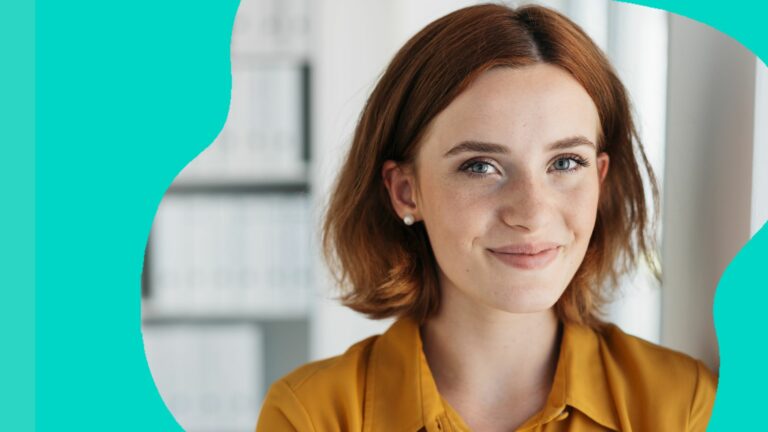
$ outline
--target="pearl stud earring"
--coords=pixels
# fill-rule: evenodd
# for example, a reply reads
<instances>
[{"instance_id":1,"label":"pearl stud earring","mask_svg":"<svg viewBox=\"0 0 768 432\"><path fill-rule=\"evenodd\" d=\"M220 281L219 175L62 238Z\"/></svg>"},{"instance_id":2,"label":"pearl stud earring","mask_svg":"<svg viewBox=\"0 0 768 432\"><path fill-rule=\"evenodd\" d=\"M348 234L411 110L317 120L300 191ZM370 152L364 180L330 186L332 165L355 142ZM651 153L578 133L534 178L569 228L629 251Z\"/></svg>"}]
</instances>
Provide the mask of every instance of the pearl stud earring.
<instances>
[{"instance_id":1,"label":"pearl stud earring","mask_svg":"<svg viewBox=\"0 0 768 432\"><path fill-rule=\"evenodd\" d=\"M413 216L409 213L407 213L403 218L403 222L407 225L409 226L413 224L415 220Z\"/></svg>"}]
</instances>

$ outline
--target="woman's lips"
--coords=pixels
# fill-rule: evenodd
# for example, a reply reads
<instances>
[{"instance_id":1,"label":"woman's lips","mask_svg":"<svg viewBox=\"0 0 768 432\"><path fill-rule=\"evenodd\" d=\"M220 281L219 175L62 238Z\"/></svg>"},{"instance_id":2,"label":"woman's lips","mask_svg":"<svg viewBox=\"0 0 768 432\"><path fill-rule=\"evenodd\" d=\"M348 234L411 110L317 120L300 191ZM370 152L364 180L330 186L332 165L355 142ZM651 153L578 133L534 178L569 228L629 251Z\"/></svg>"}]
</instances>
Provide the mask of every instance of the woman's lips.
<instances>
[{"instance_id":1,"label":"woman's lips","mask_svg":"<svg viewBox=\"0 0 768 432\"><path fill-rule=\"evenodd\" d=\"M503 253L493 251L489 249L489 252L495 257L505 264L519 269L523 269L527 270L538 269L545 267L553 261L557 256L560 250L560 246L554 248L548 249L535 254L525 254Z\"/></svg>"}]
</instances>

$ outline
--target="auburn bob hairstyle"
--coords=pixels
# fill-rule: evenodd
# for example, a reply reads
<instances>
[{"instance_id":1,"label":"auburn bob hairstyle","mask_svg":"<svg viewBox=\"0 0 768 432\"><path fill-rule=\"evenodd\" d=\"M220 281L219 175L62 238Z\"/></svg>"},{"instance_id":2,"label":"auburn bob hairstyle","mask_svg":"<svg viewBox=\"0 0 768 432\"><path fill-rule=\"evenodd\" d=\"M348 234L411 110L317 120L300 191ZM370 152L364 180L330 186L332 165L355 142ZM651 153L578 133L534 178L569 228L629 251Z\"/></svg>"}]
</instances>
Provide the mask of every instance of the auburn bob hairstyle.
<instances>
[{"instance_id":1,"label":"auburn bob hairstyle","mask_svg":"<svg viewBox=\"0 0 768 432\"><path fill-rule=\"evenodd\" d=\"M413 162L421 139L430 122L444 109L482 72L497 66L516 68L537 63L549 63L565 69L583 86L596 105L600 121L597 148L609 154L611 166L602 186L595 225L583 262L555 306L558 318L597 327L602 323L601 306L607 302L621 275L635 268L643 258L658 278L654 223L647 208L642 169L647 177L654 208L653 216L658 214L658 190L655 178L634 126L627 93L605 56L582 29L560 13L544 7L529 5L513 9L501 4L483 4L463 8L434 21L409 40L396 54L378 82L364 107L349 150L326 209L322 237L323 253L341 290L340 298L343 304L372 318L410 316L420 323L438 311L440 300L437 265L423 224L403 225L392 207L381 173L383 163L390 159L402 164Z\"/></svg>"}]
</instances>

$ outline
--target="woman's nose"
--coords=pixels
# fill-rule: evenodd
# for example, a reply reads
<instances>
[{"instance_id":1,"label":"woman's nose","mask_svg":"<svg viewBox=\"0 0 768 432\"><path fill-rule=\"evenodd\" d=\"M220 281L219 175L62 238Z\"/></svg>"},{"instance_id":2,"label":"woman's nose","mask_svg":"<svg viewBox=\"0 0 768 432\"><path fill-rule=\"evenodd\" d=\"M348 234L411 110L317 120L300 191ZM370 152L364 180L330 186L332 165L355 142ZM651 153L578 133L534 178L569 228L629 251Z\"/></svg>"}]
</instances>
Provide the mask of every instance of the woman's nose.
<instances>
[{"instance_id":1,"label":"woman's nose","mask_svg":"<svg viewBox=\"0 0 768 432\"><path fill-rule=\"evenodd\" d=\"M500 214L504 223L514 228L534 232L544 227L551 216L551 209L548 203L549 198L545 186L541 181L527 175L510 180L501 190L501 201Z\"/></svg>"}]
</instances>

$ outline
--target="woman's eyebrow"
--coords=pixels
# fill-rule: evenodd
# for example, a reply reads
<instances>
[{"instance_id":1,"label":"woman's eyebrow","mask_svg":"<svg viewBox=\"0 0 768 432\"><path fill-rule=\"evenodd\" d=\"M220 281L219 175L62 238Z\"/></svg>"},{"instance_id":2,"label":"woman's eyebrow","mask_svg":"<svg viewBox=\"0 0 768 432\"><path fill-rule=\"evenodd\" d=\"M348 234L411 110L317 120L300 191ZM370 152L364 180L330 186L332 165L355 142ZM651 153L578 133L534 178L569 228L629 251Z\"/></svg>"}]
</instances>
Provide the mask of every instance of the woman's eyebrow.
<instances>
[{"instance_id":1,"label":"woman's eyebrow","mask_svg":"<svg viewBox=\"0 0 768 432\"><path fill-rule=\"evenodd\" d=\"M468 140L458 144L445 153L443 157L450 157L461 153L470 152L490 153L501 154L509 154L509 148L500 144L480 141ZM577 136L569 137L558 140L548 145L546 149L547 151L567 149L584 145L597 148L592 142L584 136L579 135Z\"/></svg>"},{"instance_id":2,"label":"woman's eyebrow","mask_svg":"<svg viewBox=\"0 0 768 432\"><path fill-rule=\"evenodd\" d=\"M554 142L547 147L547 151L559 150L581 146L583 145L590 146L596 149L596 145L584 136L578 135L576 136L568 137Z\"/></svg>"},{"instance_id":3,"label":"woman's eyebrow","mask_svg":"<svg viewBox=\"0 0 768 432\"><path fill-rule=\"evenodd\" d=\"M505 146L494 143L475 141L464 141L455 146L445 153L443 157L449 157L457 155L461 153L468 152L494 153L503 154L509 154L509 149Z\"/></svg>"}]
</instances>

